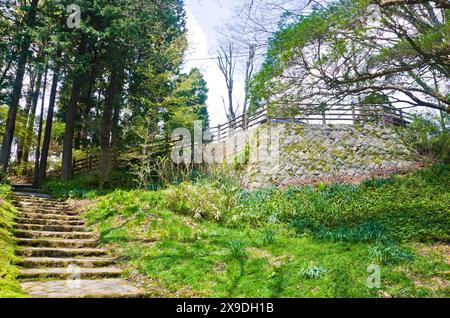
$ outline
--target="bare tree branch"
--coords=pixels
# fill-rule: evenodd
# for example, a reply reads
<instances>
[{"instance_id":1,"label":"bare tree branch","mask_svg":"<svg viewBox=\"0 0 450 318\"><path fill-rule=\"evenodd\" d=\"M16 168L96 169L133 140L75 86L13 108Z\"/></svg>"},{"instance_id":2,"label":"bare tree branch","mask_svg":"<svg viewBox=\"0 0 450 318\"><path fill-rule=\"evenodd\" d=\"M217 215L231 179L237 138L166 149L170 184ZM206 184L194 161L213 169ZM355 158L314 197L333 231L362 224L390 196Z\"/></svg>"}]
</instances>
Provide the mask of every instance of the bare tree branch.
<instances>
[{"instance_id":1,"label":"bare tree branch","mask_svg":"<svg viewBox=\"0 0 450 318\"><path fill-rule=\"evenodd\" d=\"M375 2L381 6L383 7L387 7L397 5L404 5L423 4L432 2L434 3L440 8L450 8L450 1L446 0L376 0Z\"/></svg>"},{"instance_id":2,"label":"bare tree branch","mask_svg":"<svg viewBox=\"0 0 450 318\"><path fill-rule=\"evenodd\" d=\"M230 42L226 44L221 45L217 53L217 64L224 77L228 93L228 109L226 113L229 120L233 120L236 116L235 110L233 106L233 97L234 81L236 62L237 61L236 56L237 55L236 48L234 44Z\"/></svg>"}]
</instances>

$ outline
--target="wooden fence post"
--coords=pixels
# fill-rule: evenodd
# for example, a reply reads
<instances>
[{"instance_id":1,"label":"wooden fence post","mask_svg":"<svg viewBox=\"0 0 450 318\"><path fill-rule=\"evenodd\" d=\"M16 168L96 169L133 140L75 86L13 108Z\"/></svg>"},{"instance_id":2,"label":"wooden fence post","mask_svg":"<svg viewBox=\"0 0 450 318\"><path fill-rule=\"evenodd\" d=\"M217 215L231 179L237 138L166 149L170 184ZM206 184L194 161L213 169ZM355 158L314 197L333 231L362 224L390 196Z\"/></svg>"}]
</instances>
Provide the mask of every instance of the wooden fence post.
<instances>
[{"instance_id":1,"label":"wooden fence post","mask_svg":"<svg viewBox=\"0 0 450 318\"><path fill-rule=\"evenodd\" d=\"M218 134L217 138L220 143L221 139L221 125L219 124L217 128Z\"/></svg>"},{"instance_id":2,"label":"wooden fence post","mask_svg":"<svg viewBox=\"0 0 450 318\"><path fill-rule=\"evenodd\" d=\"M356 114L355 107L356 106L352 105L352 115L353 125L357 124L356 123Z\"/></svg>"},{"instance_id":3,"label":"wooden fence post","mask_svg":"<svg viewBox=\"0 0 450 318\"><path fill-rule=\"evenodd\" d=\"M322 124L325 125L326 125L326 119L325 110L323 110L322 113Z\"/></svg>"}]
</instances>

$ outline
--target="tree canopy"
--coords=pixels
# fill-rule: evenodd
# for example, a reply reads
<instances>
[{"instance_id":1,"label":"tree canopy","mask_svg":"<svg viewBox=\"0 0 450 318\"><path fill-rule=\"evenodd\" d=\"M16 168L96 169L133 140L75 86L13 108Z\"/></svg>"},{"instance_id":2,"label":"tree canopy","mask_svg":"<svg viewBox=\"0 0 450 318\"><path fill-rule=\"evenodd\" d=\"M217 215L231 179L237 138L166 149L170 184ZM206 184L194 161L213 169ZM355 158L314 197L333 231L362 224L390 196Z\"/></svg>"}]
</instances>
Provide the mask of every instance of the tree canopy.
<instances>
[{"instance_id":1,"label":"tree canopy","mask_svg":"<svg viewBox=\"0 0 450 318\"><path fill-rule=\"evenodd\" d=\"M3 143L1 158L4 172L8 167L12 144L28 149L27 141L21 142L15 124L24 116L28 131L30 126L33 134L41 134L41 140L34 149L40 181L44 179L48 164L49 148L54 142L52 123L63 122L65 129L60 146L62 153L62 175L65 180L71 177L74 150L85 153L101 152L100 171L106 179L116 154L122 153L140 142L133 131L136 126L145 122L147 132L156 136L173 126L191 124L196 118L208 124L208 115L206 110L207 88L200 71L196 69L187 74L182 74L181 67L187 46L184 8L182 0L111 0L12 1L2 0L0 4L0 59L1 63L0 92L0 102L9 105L8 113L2 121ZM50 98L48 107L41 121L42 128L37 131L38 98L47 87ZM18 102L24 98L28 107ZM46 76L46 84L43 77L46 69Z\"/></svg>"},{"instance_id":2,"label":"tree canopy","mask_svg":"<svg viewBox=\"0 0 450 318\"><path fill-rule=\"evenodd\" d=\"M372 0L340 0L321 6L315 6L310 14L297 16L297 22L284 26L271 38L265 62L261 69L251 82L251 90L253 107L263 104L282 105L292 105L294 112L297 104L319 104L332 105L339 102L351 102L359 98L362 99L373 93L381 93L387 96L392 103L415 106L424 106L450 112L449 78L450 62L448 58L450 53L450 38L449 10L432 1L423 1L406 4L378 6Z\"/></svg>"}]
</instances>

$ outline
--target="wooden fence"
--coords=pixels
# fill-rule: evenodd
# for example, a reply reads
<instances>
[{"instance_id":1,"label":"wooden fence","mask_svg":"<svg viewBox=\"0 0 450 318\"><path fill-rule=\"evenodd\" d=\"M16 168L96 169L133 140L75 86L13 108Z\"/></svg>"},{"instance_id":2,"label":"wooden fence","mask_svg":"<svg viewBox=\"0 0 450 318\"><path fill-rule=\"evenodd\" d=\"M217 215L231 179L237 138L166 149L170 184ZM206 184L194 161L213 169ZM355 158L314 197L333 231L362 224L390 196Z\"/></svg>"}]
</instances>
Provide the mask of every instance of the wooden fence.
<instances>
[{"instance_id":1,"label":"wooden fence","mask_svg":"<svg viewBox=\"0 0 450 318\"><path fill-rule=\"evenodd\" d=\"M242 115L221 125L216 126L209 129L209 133L212 141L218 141L223 140L238 132L247 130L253 127L259 126L269 121L268 111L265 107L264 109L258 111L250 116Z\"/></svg>"},{"instance_id":2,"label":"wooden fence","mask_svg":"<svg viewBox=\"0 0 450 318\"><path fill-rule=\"evenodd\" d=\"M278 123L305 124L370 124L368 123L385 125L389 124L399 126L405 126L413 120L414 116L399 109L382 105L366 105L363 109L356 106L348 105L335 105L329 109L321 110L319 105L309 105L308 111L300 115L272 114L265 108L249 116L245 114L237 117L225 123L209 129L211 141L218 141L223 140L237 133L260 125L267 122Z\"/></svg>"},{"instance_id":3,"label":"wooden fence","mask_svg":"<svg viewBox=\"0 0 450 318\"><path fill-rule=\"evenodd\" d=\"M75 174L88 171L92 171L98 168L100 160L100 156L98 155L92 155L86 158L77 160L73 160L73 174Z\"/></svg>"},{"instance_id":4,"label":"wooden fence","mask_svg":"<svg viewBox=\"0 0 450 318\"><path fill-rule=\"evenodd\" d=\"M266 123L315 124L373 124L405 126L413 120L414 116L406 112L401 109L397 109L383 105L366 105L362 108L352 105L337 104L329 109L321 109L320 105L309 105L303 108L309 111L300 115L270 114L266 107L257 111L251 115L242 115L225 123L209 129L209 141L219 141L227 139L235 134L261 125ZM100 160L100 156L96 154L83 159L73 161L73 173L75 174L83 172L92 171L98 168ZM150 146L150 157L154 158L169 153L178 140L170 141L163 139L155 142ZM124 167L130 164L133 160L114 160L113 166L118 167Z\"/></svg>"},{"instance_id":5,"label":"wooden fence","mask_svg":"<svg viewBox=\"0 0 450 318\"><path fill-rule=\"evenodd\" d=\"M100 160L100 154L94 154L85 158L77 160L73 160L73 175L77 174L96 170L99 168ZM180 140L169 141L165 140L158 140L151 144L147 150L150 158L156 158L164 155L170 152L175 143ZM136 159L131 158L127 159L119 159L115 158L112 162L112 167L126 167L133 163Z\"/></svg>"}]
</instances>

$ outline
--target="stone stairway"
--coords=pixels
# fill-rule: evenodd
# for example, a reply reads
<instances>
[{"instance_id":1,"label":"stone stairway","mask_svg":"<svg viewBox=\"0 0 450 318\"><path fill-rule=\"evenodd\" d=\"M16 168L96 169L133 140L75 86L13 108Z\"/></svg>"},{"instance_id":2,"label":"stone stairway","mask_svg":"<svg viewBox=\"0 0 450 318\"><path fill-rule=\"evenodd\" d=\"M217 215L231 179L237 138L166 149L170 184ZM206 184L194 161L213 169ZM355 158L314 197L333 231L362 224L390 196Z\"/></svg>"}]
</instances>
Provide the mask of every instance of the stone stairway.
<instances>
[{"instance_id":1,"label":"stone stairway","mask_svg":"<svg viewBox=\"0 0 450 318\"><path fill-rule=\"evenodd\" d=\"M19 257L19 278L23 281L22 288L32 297L49 297L54 298L77 297L143 297L142 291L120 278L122 270L114 265L115 259L109 256L107 250L97 247L97 243L92 232L86 231L82 218L64 202L55 199L38 191L30 186L14 186L14 204L19 212L15 231L18 247L16 253Z\"/></svg>"}]
</instances>

